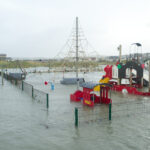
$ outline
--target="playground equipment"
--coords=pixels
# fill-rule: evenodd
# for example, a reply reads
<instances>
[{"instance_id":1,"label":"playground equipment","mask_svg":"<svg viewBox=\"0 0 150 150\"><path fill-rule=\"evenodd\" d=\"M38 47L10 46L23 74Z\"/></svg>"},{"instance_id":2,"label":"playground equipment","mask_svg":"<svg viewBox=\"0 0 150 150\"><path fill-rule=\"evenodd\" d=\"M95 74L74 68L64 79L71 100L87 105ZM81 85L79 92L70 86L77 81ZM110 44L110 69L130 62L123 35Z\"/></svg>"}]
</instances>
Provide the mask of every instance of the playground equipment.
<instances>
[{"instance_id":1,"label":"playground equipment","mask_svg":"<svg viewBox=\"0 0 150 150\"><path fill-rule=\"evenodd\" d=\"M112 68L112 66L107 65L104 69L105 73L106 71L106 76L105 74L99 82L100 84L105 83L109 83L109 81L112 77L112 72L110 71ZM100 91L100 86L99 85L95 87L94 86L94 91Z\"/></svg>"},{"instance_id":2,"label":"playground equipment","mask_svg":"<svg viewBox=\"0 0 150 150\"><path fill-rule=\"evenodd\" d=\"M74 93L70 95L70 101L75 102L79 102L83 101L83 105L86 105L92 107L95 105L93 104L107 104L112 103L111 97L111 93L110 88L111 90L111 85L106 83L102 83L96 84L88 82L86 82L80 86L83 87L83 91L78 90ZM100 96L97 96L95 90L95 88L97 92L97 89L101 89L99 91ZM109 94L109 90L110 92L110 97Z\"/></svg>"},{"instance_id":3,"label":"playground equipment","mask_svg":"<svg viewBox=\"0 0 150 150\"><path fill-rule=\"evenodd\" d=\"M150 92L144 92L138 91L137 87L138 88L142 88L142 87L147 85L146 80L144 83L143 76L143 65L134 61L129 61L124 64L122 63L117 64L117 68L118 68L116 71L116 66L106 66L106 68L110 67L109 68L106 73L106 76L111 74L113 75L108 77L111 77L108 79L117 79L117 81L109 81L109 85L110 83L112 86L112 90L120 92L122 92L126 91L127 93L137 95L150 96ZM125 79L129 81L129 84L126 84L122 83L122 80ZM132 72L133 68L135 71ZM136 74L132 73L135 72L136 72Z\"/></svg>"},{"instance_id":4,"label":"playground equipment","mask_svg":"<svg viewBox=\"0 0 150 150\"><path fill-rule=\"evenodd\" d=\"M81 76L81 73L80 74L78 73L84 71L86 72L90 70L90 68L87 69L88 65L89 67L93 65L93 63L89 63L91 62L89 60L87 64L87 62L88 58L92 58L92 57L96 58L99 56L98 52L96 52L86 38L85 39L84 33L80 25L78 16L77 18L76 16L75 26L72 31L70 35L71 35L62 50L59 52L57 57L62 57L63 62L61 68L65 68L63 70L63 77L60 83L66 85L77 85L77 88L79 88L79 84L85 83L84 82L84 78L79 76ZM64 77L64 73L68 71L66 70L70 70L75 73L73 76L69 77ZM68 62L73 62L71 67L68 68Z\"/></svg>"},{"instance_id":5,"label":"playground equipment","mask_svg":"<svg viewBox=\"0 0 150 150\"><path fill-rule=\"evenodd\" d=\"M81 84L85 82L84 79L85 78L63 78L60 82L61 84L70 85L77 84L79 81L79 84Z\"/></svg>"},{"instance_id":6,"label":"playground equipment","mask_svg":"<svg viewBox=\"0 0 150 150\"><path fill-rule=\"evenodd\" d=\"M86 84L88 83L83 84L83 92L79 91L79 90L74 93L74 94L70 96L71 101L80 101L80 98L83 97L83 104L85 104L85 100L84 93L88 93L90 95L90 93L90 92L95 91L99 91L103 90L102 86L103 84L112 86L111 89L115 91L137 95L146 96L150 96L150 92L145 92L137 90L143 88L143 86L147 86L149 85L149 81L148 78L145 78L144 69L144 64L142 61L142 55L137 53L130 55L130 58L127 59L125 63L121 62L121 52L120 51L119 62L118 60L116 64L117 65L107 65L104 69L104 70L106 73L99 82L99 84L91 85L87 86ZM138 50L141 45L140 43L135 43L131 45L135 45L137 48ZM95 100L95 103L97 103L97 98L98 97L94 96ZM92 106L94 105L93 102L90 102L89 105ZM121 51L121 47L120 45L119 50ZM90 100L90 97L89 95L88 100ZM123 83L123 80L127 82Z\"/></svg>"},{"instance_id":7,"label":"playground equipment","mask_svg":"<svg viewBox=\"0 0 150 150\"><path fill-rule=\"evenodd\" d=\"M16 63L14 64L16 68L12 69L7 69L8 65L5 69L3 66L0 72L0 76L1 74L3 79L3 77L6 79L11 81L15 81L16 84L18 81L22 81L25 80L27 73L25 69L23 68L22 67L19 61L18 60L16 61L10 62L13 63L11 64Z\"/></svg>"},{"instance_id":8,"label":"playground equipment","mask_svg":"<svg viewBox=\"0 0 150 150\"><path fill-rule=\"evenodd\" d=\"M145 79L144 72L144 67L145 67L141 60L138 58L140 58L138 53L137 52L135 56L135 54L128 59L127 59L125 63L123 63L119 60L121 60L121 55L118 62L114 66L110 65L111 66L107 65L104 69L104 70L106 73L103 80L105 80L108 78L109 78L109 82L108 83L112 85L112 90L122 92L124 93L125 92L130 94L146 96L150 96L150 92L144 92L138 91L138 88L143 88L143 86L148 86L148 81L146 77ZM133 43L138 47L142 45L139 43ZM123 79L127 81L129 83L123 83L122 81ZM118 81L113 81L116 80Z\"/></svg>"},{"instance_id":9,"label":"playground equipment","mask_svg":"<svg viewBox=\"0 0 150 150\"><path fill-rule=\"evenodd\" d=\"M108 83L112 76L112 72L110 71L112 68L112 66L106 66L105 69L104 69L106 73L99 82L98 84L93 83L89 82L85 82L79 85L82 87L83 87L83 91L78 90L73 94L70 95L70 101L79 102L82 100L83 100L83 105L87 105L91 107L93 107L96 102L96 104L100 103L103 104L107 104L112 103L111 96L111 87L112 85ZM96 92L98 92L100 96L98 96L97 97ZM110 90L110 96L109 98L108 94Z\"/></svg>"}]
</instances>

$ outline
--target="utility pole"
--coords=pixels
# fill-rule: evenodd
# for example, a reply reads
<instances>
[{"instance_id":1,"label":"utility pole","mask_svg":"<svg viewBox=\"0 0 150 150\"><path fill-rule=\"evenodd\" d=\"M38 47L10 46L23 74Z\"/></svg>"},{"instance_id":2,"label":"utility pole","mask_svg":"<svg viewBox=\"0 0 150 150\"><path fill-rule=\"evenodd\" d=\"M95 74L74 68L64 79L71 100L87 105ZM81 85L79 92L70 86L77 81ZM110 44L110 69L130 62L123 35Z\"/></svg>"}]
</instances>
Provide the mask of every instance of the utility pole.
<instances>
[{"instance_id":1,"label":"utility pole","mask_svg":"<svg viewBox=\"0 0 150 150\"><path fill-rule=\"evenodd\" d=\"M76 17L76 73L77 85L77 89L79 89L79 85L78 72L78 59L79 61L78 54L78 47L79 49L78 42L78 17Z\"/></svg>"},{"instance_id":2,"label":"utility pole","mask_svg":"<svg viewBox=\"0 0 150 150\"><path fill-rule=\"evenodd\" d=\"M119 62L121 62L122 49L122 45L120 45L118 46L119 56Z\"/></svg>"},{"instance_id":3,"label":"utility pole","mask_svg":"<svg viewBox=\"0 0 150 150\"><path fill-rule=\"evenodd\" d=\"M130 87L132 87L132 68L130 68Z\"/></svg>"},{"instance_id":4,"label":"utility pole","mask_svg":"<svg viewBox=\"0 0 150 150\"><path fill-rule=\"evenodd\" d=\"M121 59L122 51L122 47L121 43L118 47L119 55L119 61L121 64ZM122 84L121 83L121 79L119 77L118 79L118 85Z\"/></svg>"},{"instance_id":5,"label":"utility pole","mask_svg":"<svg viewBox=\"0 0 150 150\"><path fill-rule=\"evenodd\" d=\"M149 62L148 66L149 64L149 93L150 91L150 59Z\"/></svg>"}]
</instances>

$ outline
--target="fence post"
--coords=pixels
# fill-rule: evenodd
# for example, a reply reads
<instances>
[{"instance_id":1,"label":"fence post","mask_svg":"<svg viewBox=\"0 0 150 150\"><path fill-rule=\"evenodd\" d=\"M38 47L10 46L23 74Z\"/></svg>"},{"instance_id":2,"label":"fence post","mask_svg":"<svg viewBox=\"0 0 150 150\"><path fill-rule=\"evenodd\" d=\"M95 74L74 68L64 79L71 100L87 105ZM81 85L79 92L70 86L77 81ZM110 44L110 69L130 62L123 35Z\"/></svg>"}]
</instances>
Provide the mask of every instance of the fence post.
<instances>
[{"instance_id":1,"label":"fence post","mask_svg":"<svg viewBox=\"0 0 150 150\"><path fill-rule=\"evenodd\" d=\"M47 110L49 107L49 96L50 95L46 94L46 104Z\"/></svg>"},{"instance_id":2,"label":"fence post","mask_svg":"<svg viewBox=\"0 0 150 150\"><path fill-rule=\"evenodd\" d=\"M78 108L75 108L75 126L78 127Z\"/></svg>"},{"instance_id":3,"label":"fence post","mask_svg":"<svg viewBox=\"0 0 150 150\"><path fill-rule=\"evenodd\" d=\"M2 81L2 85L4 85L4 78L3 69L2 67L1 73Z\"/></svg>"},{"instance_id":4,"label":"fence post","mask_svg":"<svg viewBox=\"0 0 150 150\"><path fill-rule=\"evenodd\" d=\"M112 105L110 101L109 106L109 120L111 120L111 105Z\"/></svg>"},{"instance_id":5,"label":"fence post","mask_svg":"<svg viewBox=\"0 0 150 150\"><path fill-rule=\"evenodd\" d=\"M15 85L17 85L17 80L15 80Z\"/></svg>"},{"instance_id":6,"label":"fence post","mask_svg":"<svg viewBox=\"0 0 150 150\"><path fill-rule=\"evenodd\" d=\"M24 89L24 84L22 80L22 92Z\"/></svg>"},{"instance_id":7,"label":"fence post","mask_svg":"<svg viewBox=\"0 0 150 150\"><path fill-rule=\"evenodd\" d=\"M34 98L34 89L32 85L32 98Z\"/></svg>"}]
</instances>

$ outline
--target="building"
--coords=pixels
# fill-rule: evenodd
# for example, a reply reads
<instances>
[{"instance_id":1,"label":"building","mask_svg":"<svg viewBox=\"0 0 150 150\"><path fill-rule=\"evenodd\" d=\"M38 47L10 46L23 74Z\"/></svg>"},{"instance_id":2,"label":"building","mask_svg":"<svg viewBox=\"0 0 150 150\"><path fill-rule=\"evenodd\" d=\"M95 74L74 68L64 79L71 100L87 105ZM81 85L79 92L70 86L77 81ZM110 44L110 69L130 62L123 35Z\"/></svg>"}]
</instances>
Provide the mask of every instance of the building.
<instances>
[{"instance_id":1,"label":"building","mask_svg":"<svg viewBox=\"0 0 150 150\"><path fill-rule=\"evenodd\" d=\"M6 60L7 56L6 54L0 54L0 60Z\"/></svg>"}]
</instances>

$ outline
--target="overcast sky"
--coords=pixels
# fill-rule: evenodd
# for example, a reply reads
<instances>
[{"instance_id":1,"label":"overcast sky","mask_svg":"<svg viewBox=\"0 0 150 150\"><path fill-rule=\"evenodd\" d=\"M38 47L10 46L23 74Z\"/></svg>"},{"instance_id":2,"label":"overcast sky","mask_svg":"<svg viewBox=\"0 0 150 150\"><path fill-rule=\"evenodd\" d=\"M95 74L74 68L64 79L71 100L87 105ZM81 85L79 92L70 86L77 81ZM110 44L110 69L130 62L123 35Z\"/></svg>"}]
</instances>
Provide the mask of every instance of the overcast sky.
<instances>
[{"instance_id":1,"label":"overcast sky","mask_svg":"<svg viewBox=\"0 0 150 150\"><path fill-rule=\"evenodd\" d=\"M0 53L5 53L11 57L54 57L60 50L66 42L70 34L76 16L78 16L83 29L85 35L88 40L92 45L97 52L101 55L118 55L117 46L122 43L123 50L123 54L128 54L130 50L131 43L140 42L143 46L142 45L143 52L150 52L150 0L0 0Z\"/></svg>"}]
</instances>

